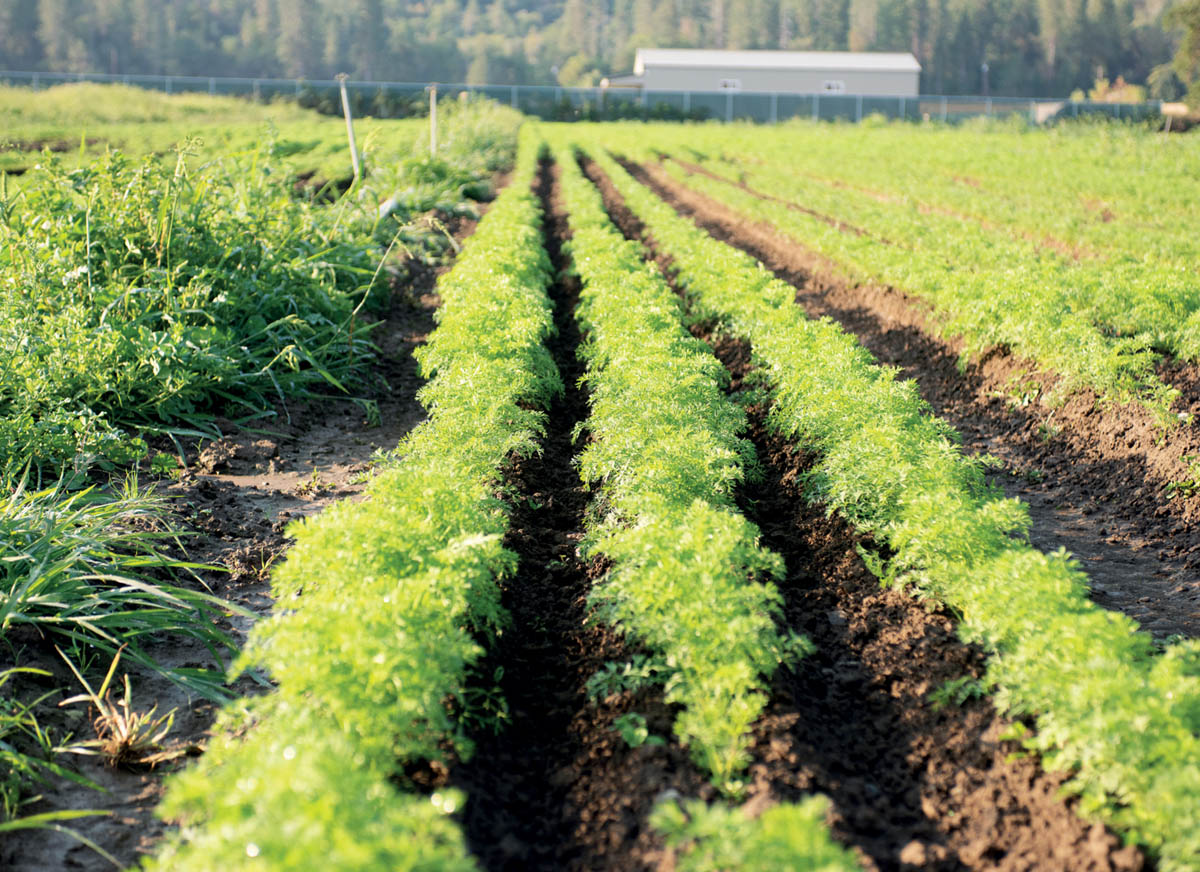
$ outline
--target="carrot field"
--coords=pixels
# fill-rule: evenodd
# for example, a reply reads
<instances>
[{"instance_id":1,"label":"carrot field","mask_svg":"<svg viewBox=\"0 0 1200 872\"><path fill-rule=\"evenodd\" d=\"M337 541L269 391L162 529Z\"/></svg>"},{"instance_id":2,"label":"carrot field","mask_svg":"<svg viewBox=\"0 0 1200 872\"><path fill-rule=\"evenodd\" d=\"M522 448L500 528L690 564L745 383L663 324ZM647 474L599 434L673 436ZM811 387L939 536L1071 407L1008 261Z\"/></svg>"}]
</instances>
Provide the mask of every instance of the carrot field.
<instances>
[{"instance_id":1,"label":"carrot field","mask_svg":"<svg viewBox=\"0 0 1200 872\"><path fill-rule=\"evenodd\" d=\"M262 129L239 117L229 136L136 155L119 150L113 118L68 132L78 148L52 150L58 128L10 142L0 167L21 167L0 189L0 579L7 661L0 675L0 861L14 869L281 870L1200 870L1200 293L1194 213L1200 186L1200 140L1127 124L1023 123L543 124L480 100L448 104L438 153L418 121L374 122L363 178L346 177L333 122L290 110ZM164 125L179 107L154 97Z\"/></svg>"}]
</instances>

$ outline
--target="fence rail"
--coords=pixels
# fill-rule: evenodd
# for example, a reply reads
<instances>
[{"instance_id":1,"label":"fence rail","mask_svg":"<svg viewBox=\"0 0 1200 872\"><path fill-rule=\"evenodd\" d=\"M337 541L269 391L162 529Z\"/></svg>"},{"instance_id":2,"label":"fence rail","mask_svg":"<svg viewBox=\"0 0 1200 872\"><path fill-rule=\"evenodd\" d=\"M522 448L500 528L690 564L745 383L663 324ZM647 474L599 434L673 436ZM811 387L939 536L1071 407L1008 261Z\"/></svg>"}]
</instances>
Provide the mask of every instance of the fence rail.
<instances>
[{"instance_id":1,"label":"fence rail","mask_svg":"<svg viewBox=\"0 0 1200 872\"><path fill-rule=\"evenodd\" d=\"M481 94L538 117L556 120L635 118L742 120L770 123L800 117L822 120L860 121L871 116L952 122L974 117L1023 117L1036 124L1063 118L1100 116L1137 121L1159 116L1161 103L1121 104L1056 99L965 96L894 96L733 91L648 91L620 88L576 88L528 85L438 84L439 95L454 97L463 92ZM169 93L200 93L247 96L264 101L277 98L299 98L315 105L335 97L340 84L335 80L170 76L0 71L0 84L41 88L76 82L122 83ZM348 81L346 86L358 105L359 114L405 115L419 113L429 83Z\"/></svg>"}]
</instances>

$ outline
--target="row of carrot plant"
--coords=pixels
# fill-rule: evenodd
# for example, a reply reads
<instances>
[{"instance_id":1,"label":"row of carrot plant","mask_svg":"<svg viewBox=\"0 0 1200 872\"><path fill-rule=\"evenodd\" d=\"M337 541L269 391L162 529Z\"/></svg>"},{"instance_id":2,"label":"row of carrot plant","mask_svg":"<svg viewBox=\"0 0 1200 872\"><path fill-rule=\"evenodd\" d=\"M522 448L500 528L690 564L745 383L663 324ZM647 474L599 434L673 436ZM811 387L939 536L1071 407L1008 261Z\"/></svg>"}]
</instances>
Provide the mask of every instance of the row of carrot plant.
<instances>
[{"instance_id":1,"label":"row of carrot plant","mask_svg":"<svg viewBox=\"0 0 1200 872\"><path fill-rule=\"evenodd\" d=\"M295 528L297 544L273 580L277 614L256 628L240 665L266 667L279 688L225 709L216 738L199 765L173 779L162 812L183 825L149 865L154 869L306 868L314 856L334 868L475 868L452 814L464 799L451 789L424 796L400 790L402 764L440 757L448 744L465 757L471 749L459 725L471 702L462 694L469 666L506 622L496 580L516 567L501 542L509 516L495 493L508 458L536 453L546 405L563 387L543 342L552 329L548 261L539 235L540 210L531 189L539 143L526 129L513 182L494 205L451 272L440 283L439 325L419 358L429 382L420 395L430 417L403 442L392 465L373 482L366 502L340 505ZM571 163L565 163L563 191L571 214L571 252L584 284L580 311L591 392L590 443L580 459L583 477L600 487L585 547L613 564L592 600L598 614L656 653L670 700L684 706L676 731L702 765L729 791L746 763L746 732L764 702L761 680L806 644L775 629L778 594L753 576L781 571L780 559L758 546L756 530L732 507L731 492L753 460L752 448L738 437L745 415L721 393L722 367L683 327L679 301L606 220L599 198ZM852 869L850 855L830 841L823 824L824 801L774 807L753 822L722 805L661 805L653 821L682 853L680 869L707 870L745 864L815 862L828 869Z\"/></svg>"},{"instance_id":2,"label":"row of carrot plant","mask_svg":"<svg viewBox=\"0 0 1200 872\"><path fill-rule=\"evenodd\" d=\"M729 375L705 345L687 333L679 300L655 269L644 261L641 246L625 240L606 215L599 194L583 176L569 151L559 148L557 158L572 237L568 248L583 285L578 316L584 331L591 413L586 424L591 440L581 455L581 476L598 490L585 543L589 553L605 556L612 566L591 596L599 617L653 653L668 702L682 706L674 727L676 735L720 787L736 795L746 765L749 730L766 702L764 683L781 663L793 661L808 650L808 641L778 627L779 593L766 578L783 574L782 559L759 544L759 532L734 506L734 489L756 467L752 445L738 435L745 427L745 413L722 392ZM661 805L653 820L684 852L683 869L748 868L855 868L850 854L832 842L823 823L824 801L816 799L800 805L783 805L752 821L721 807Z\"/></svg>"},{"instance_id":3,"label":"row of carrot plant","mask_svg":"<svg viewBox=\"0 0 1200 872\"><path fill-rule=\"evenodd\" d=\"M1027 508L985 485L980 461L964 456L952 428L932 415L911 381L901 381L831 321L810 321L793 302L794 291L745 254L708 236L636 181L597 143L588 149L672 264L694 312L721 320L728 331L750 341L760 376L772 391L771 427L820 456L807 481L810 496L842 514L886 550L888 556L866 555L880 577L946 603L960 615L960 634L992 650L988 679L998 704L1012 715L1035 717L1037 731L1024 738L1027 746L1042 753L1048 768L1073 772L1069 788L1081 795L1081 811L1104 819L1132 840L1153 850L1163 870L1200 869L1200 643L1185 640L1158 654L1149 636L1123 615L1101 609L1088 601L1086 578L1063 552L1045 555L1027 545Z\"/></svg>"},{"instance_id":4,"label":"row of carrot plant","mask_svg":"<svg viewBox=\"0 0 1200 872\"><path fill-rule=\"evenodd\" d=\"M741 154L736 161L705 157L724 154L735 142L668 132L654 140L654 150L702 161L705 169L721 179L693 172L671 159L663 167L680 182L723 203L750 220L765 221L828 259L835 269L851 279L877 282L904 289L931 304L939 330L963 337L971 354L1001 343L1061 376L1063 391L1086 387L1120 401L1138 397L1168 422L1173 392L1156 376L1153 365L1162 351L1189 359L1200 353L1200 302L1186 262L1176 258L1144 258L1128 255L1079 259L1031 233L1009 233L946 208L929 208L914 196L887 195L826 179L831 173L801 172L792 167L796 142L766 133L735 138ZM644 135L624 131L612 139L633 156L651 157Z\"/></svg>"},{"instance_id":5,"label":"row of carrot plant","mask_svg":"<svg viewBox=\"0 0 1200 872\"><path fill-rule=\"evenodd\" d=\"M1194 209L1195 187L1190 181L1198 145L1189 137L1162 137L1137 126L1060 126L1040 129L999 124L949 126L875 125L865 128L795 123L779 129L746 126L724 130L719 136L691 139L689 152L701 161L720 160L752 176L769 150L777 153L780 140L789 142L787 166L789 174L924 210L934 210L1050 247L1107 263L1139 262L1146 266L1195 261L1200 245L1187 220Z\"/></svg>"},{"instance_id":6,"label":"row of carrot plant","mask_svg":"<svg viewBox=\"0 0 1200 872\"><path fill-rule=\"evenodd\" d=\"M0 673L0 825L13 829L37 823L17 816L48 772L71 775L60 759L72 736L43 728L37 718L62 693L29 702L22 664L39 659L39 639L53 640L72 664L123 661L158 671L190 691L216 701L229 699L222 662L235 648L216 620L233 607L204 592L188 560L170 557L182 542L167 520L166 503L145 486L149 436L171 436L175 446L149 463L151 476L174 471L185 440L218 435L217 420L286 416L288 403L307 395L365 388L373 349L367 323L387 299L389 273L399 267L382 256L392 239L413 258L437 255L427 227L421 237L409 223L415 213L433 208L468 210L466 196L484 186L501 163L511 163L519 115L505 108L463 104L448 118L443 155L433 159L394 135L378 150L393 157L336 204L304 195L285 161L291 145L259 127L260 144L241 154L188 141L168 157L130 158L113 149L73 166L48 153L12 187L0 173L0 345L8 353L0 372L0 631L18 668ZM147 653L146 640L192 635L209 645L216 668L165 668ZM394 190L385 210L375 204Z\"/></svg>"},{"instance_id":7,"label":"row of carrot plant","mask_svg":"<svg viewBox=\"0 0 1200 872\"><path fill-rule=\"evenodd\" d=\"M200 764L172 780L163 808L165 816L182 819L182 828L149 866L161 870L307 869L316 861L335 869L474 868L452 814L462 801L452 789L424 795L400 789L402 763L443 757L445 742L464 755L471 749L446 704L470 707L462 693L468 669L505 622L496 580L514 569L514 556L501 545L509 514L496 494L501 472L512 456L535 453L547 404L562 385L543 342L552 330L548 262L540 237L540 208L530 189L538 150L526 136L511 186L498 198L453 268L439 283L439 324L421 355L422 372L431 379L420 395L429 417L400 444L395 461L373 481L364 503L342 503L293 529L297 543L273 578L276 612L254 630L240 665L265 667L279 686L269 695L244 700L224 711L216 737Z\"/></svg>"},{"instance_id":8,"label":"row of carrot plant","mask_svg":"<svg viewBox=\"0 0 1200 872\"><path fill-rule=\"evenodd\" d=\"M1122 221L1123 245L1104 235L1104 248L1085 249L1076 242L1088 236L1071 227L1067 240L1049 237L1023 227L997 227L988 219L928 204L915 193L902 197L830 184L823 178L795 172L788 150L763 150L763 164L752 166L708 164L721 175L849 222L907 250L877 263L860 256L857 266L874 271L872 277L890 281L902 279L946 312L952 322L963 319L962 333L985 338L980 328L991 324L995 341L1024 341L1034 354L1052 353L1054 337L1021 336L1017 318L1047 318L1062 309L1109 341L1119 353L1158 351L1193 360L1200 352L1200 295L1190 273L1195 248L1165 231L1172 219L1160 214ZM999 299L1018 304L1026 296L1035 296L1041 308L1018 308L1008 315L998 307L976 314L967 309L971 290L988 291ZM974 274L951 292L938 280L949 265L971 264ZM1070 378L1088 374L1082 362L1073 365L1068 357L1064 371ZM1081 330L1065 318L1061 326L1053 322L1040 329ZM1081 379L1077 381L1104 392L1113 386ZM900 272L898 258L907 258L907 270Z\"/></svg>"}]
</instances>

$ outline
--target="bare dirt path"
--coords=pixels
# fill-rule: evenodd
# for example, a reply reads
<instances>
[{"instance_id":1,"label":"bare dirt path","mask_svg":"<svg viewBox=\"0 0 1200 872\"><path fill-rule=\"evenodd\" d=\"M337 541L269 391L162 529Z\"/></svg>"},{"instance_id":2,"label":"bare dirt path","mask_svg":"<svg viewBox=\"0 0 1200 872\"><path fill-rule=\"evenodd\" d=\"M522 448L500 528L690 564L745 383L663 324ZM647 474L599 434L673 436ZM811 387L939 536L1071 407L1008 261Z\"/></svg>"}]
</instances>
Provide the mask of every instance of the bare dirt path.
<instances>
[{"instance_id":1,"label":"bare dirt path","mask_svg":"<svg viewBox=\"0 0 1200 872\"><path fill-rule=\"evenodd\" d=\"M937 696L949 682L984 675L984 652L959 642L949 615L928 609L903 592L882 590L854 548L861 540L844 522L807 503L798 485L813 459L766 430L767 403L750 406L750 436L765 474L762 481L744 485L740 500L748 517L762 529L764 544L783 555L788 571L778 586L785 600L785 623L814 641L818 651L775 677L769 707L754 729L751 806L798 799L813 792L825 793L833 802L830 824L837 839L856 847L865 869L1130 870L1143 868L1146 858L1101 826L1083 822L1057 793L1064 776L1044 773L1033 759L1009 759L1019 747L1000 738L1009 725L981 695L941 703ZM671 276L671 265L601 171L585 161L585 172L599 185L609 212L628 238L647 243L647 255ZM693 332L710 343L732 375L731 394L738 395L751 368L750 346L697 325Z\"/></svg>"},{"instance_id":2,"label":"bare dirt path","mask_svg":"<svg viewBox=\"0 0 1200 872\"><path fill-rule=\"evenodd\" d=\"M715 237L745 250L796 288L796 301L813 317L829 316L854 335L883 363L899 367L904 376L916 380L926 401L961 433L966 451L995 455L1004 464L991 478L1008 493L1027 502L1033 522L1031 542L1043 551L1063 547L1076 556L1092 581L1092 595L1097 604L1127 613L1158 638L1200 635L1200 498L1168 487L1189 477L1187 457L1200 457L1200 440L1194 427L1179 427L1165 436L1141 407L1102 405L1093 394L1077 394L1055 409L1035 401L1053 386L1053 378L1039 373L1034 365L999 349L959 370L960 345L934 334L926 306L894 289L850 284L838 278L832 265L765 224L748 220L727 207L674 181L654 164L626 167L681 212ZM1192 368L1177 368L1175 377L1186 384ZM1189 392L1180 401L1199 405Z\"/></svg>"},{"instance_id":3,"label":"bare dirt path","mask_svg":"<svg viewBox=\"0 0 1200 872\"><path fill-rule=\"evenodd\" d=\"M442 268L411 262L396 284L389 308L371 335L381 351L370 375L372 387L367 397L378 405L378 418L368 416L363 405L349 400L330 400L281 406L275 418L250 429L218 421L226 437L188 447L187 466L176 479L159 486L170 498L170 520L186 534L180 556L224 569L199 573L213 594L263 616L272 608L269 580L271 567L288 550L287 526L292 520L317 513L337 500L358 498L365 488L374 452L390 450L425 414L414 394L423 383L413 354L434 327L433 312L440 303L433 288ZM104 794L57 779L24 814L66 809L94 809L107 813L68 824L128 866L153 849L168 827L154 815L166 776L202 750L216 712L215 704L184 692L160 676L130 668L135 710L176 711L168 747L188 750L181 759L150 769L113 768L94 758L79 758L79 770L106 790ZM14 872L40 872L52 869L111 870L113 865L69 835L32 829L0 838L0 868ZM169 638L148 646L148 653L168 667L214 667L208 651L188 640ZM42 690L80 689L50 647L23 658L24 665L37 665L52 672ZM64 711L52 707L61 694L52 699L42 721L85 738L90 735L90 716L82 705ZM223 626L241 646L253 620L236 616ZM261 685L245 677L232 688L239 693L254 693ZM462 221L452 229L460 240L473 232L475 221Z\"/></svg>"}]
</instances>

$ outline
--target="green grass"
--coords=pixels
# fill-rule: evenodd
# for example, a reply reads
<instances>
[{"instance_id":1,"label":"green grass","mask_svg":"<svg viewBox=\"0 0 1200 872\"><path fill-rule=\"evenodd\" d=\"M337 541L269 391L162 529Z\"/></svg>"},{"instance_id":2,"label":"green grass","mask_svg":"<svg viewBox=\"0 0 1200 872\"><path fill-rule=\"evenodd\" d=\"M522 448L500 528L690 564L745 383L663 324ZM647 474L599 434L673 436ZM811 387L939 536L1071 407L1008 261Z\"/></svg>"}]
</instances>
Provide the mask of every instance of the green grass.
<instances>
[{"instance_id":1,"label":"green grass","mask_svg":"<svg viewBox=\"0 0 1200 872\"><path fill-rule=\"evenodd\" d=\"M388 290L380 264L392 243L416 259L447 247L443 232L405 225L425 213L473 214L468 197L486 197L493 173L511 163L519 115L506 108L478 102L447 108L443 146L436 158L406 142L349 194L330 206L295 194L279 139L268 137L252 151L209 158L192 142L178 146L170 162L109 152L76 168L53 155L15 191L0 182L0 346L13 350L0 376L0 458L62 465L83 456L126 464L144 453L143 431L205 432L214 415L252 416L309 394L353 391L374 354L360 308L382 305Z\"/></svg>"},{"instance_id":2,"label":"green grass","mask_svg":"<svg viewBox=\"0 0 1200 872\"><path fill-rule=\"evenodd\" d=\"M123 464L145 452L138 432L147 429L201 429L205 418L231 406L235 414L257 414L279 401L316 390L344 391L372 358L364 333L350 333L355 307L371 284L379 258L371 228L339 221L340 213L298 201L267 161L229 160L193 167L194 158L181 151L172 169L111 154L77 170L52 165L41 172L37 184L5 201L0 219L0 344L13 351L0 377L0 439L2 458L64 464L84 454Z\"/></svg>"},{"instance_id":3,"label":"green grass","mask_svg":"<svg viewBox=\"0 0 1200 872\"><path fill-rule=\"evenodd\" d=\"M156 156L169 163L174 147L188 139L197 143L199 152L205 159L254 152L267 137L275 141L273 158L293 174L308 173L323 179L342 179L352 175L344 121L283 101L263 105L246 99L192 94L169 95L133 87L80 83L36 91L0 86L0 171L31 168L45 162L42 147L54 147L62 161L71 167L84 165L114 148L132 157ZM360 148L367 152L369 166L374 154L411 148L424 128L419 122L359 119L356 124Z\"/></svg>"},{"instance_id":4,"label":"green grass","mask_svg":"<svg viewBox=\"0 0 1200 872\"><path fill-rule=\"evenodd\" d=\"M0 637L19 627L37 630L73 652L76 660L88 659L93 648L113 656L124 646L129 658L153 668L160 668L143 651L145 639L165 633L194 637L207 645L216 658L232 649L232 641L214 626L213 618L229 607L222 601L189 588L150 579L152 572L177 574L190 567L164 553L176 535L161 522L162 500L140 490L135 479L128 480L124 492L113 497L91 488L69 491L62 480L46 489L31 489L28 477L9 474L0 479ZM176 670L165 673L187 687L212 698L222 698L223 671Z\"/></svg>"}]
</instances>

